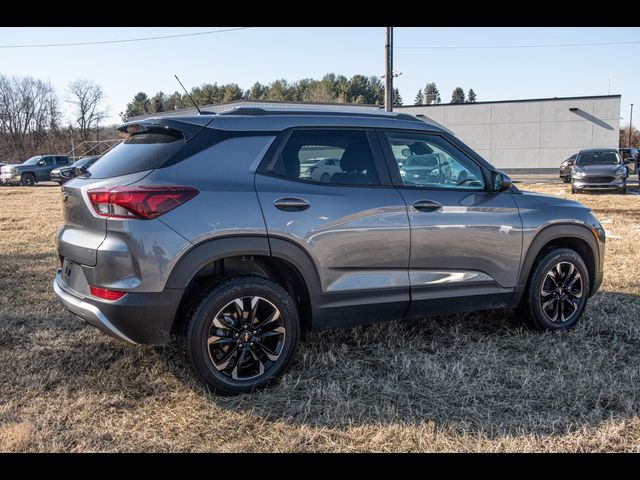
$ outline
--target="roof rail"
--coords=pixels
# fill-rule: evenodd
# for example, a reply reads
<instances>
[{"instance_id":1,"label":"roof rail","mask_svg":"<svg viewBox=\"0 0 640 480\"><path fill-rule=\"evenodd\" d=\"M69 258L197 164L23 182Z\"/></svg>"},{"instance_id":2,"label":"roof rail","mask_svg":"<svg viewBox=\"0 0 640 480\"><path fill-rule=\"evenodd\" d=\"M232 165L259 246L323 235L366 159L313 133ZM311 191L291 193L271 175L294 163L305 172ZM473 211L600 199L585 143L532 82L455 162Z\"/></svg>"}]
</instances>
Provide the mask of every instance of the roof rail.
<instances>
[{"instance_id":1,"label":"roof rail","mask_svg":"<svg viewBox=\"0 0 640 480\"><path fill-rule=\"evenodd\" d=\"M367 116L391 119L395 119L413 121L422 121L412 115L404 113L397 113L393 115L386 113L382 113L330 110L318 110L310 109L306 110L300 109L286 109L286 108L274 110L256 107L240 107L220 113L217 115L245 115L249 116L286 115L303 115L336 116Z\"/></svg>"}]
</instances>

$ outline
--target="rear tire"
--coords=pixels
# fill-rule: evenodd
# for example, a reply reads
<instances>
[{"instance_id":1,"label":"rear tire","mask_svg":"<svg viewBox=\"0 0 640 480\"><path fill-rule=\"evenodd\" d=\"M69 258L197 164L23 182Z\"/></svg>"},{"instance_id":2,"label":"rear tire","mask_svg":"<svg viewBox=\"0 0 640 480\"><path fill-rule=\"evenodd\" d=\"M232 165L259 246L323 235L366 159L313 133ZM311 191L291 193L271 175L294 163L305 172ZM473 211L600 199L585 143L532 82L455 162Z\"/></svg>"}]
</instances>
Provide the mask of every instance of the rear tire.
<instances>
[{"instance_id":1,"label":"rear tire","mask_svg":"<svg viewBox=\"0 0 640 480\"><path fill-rule=\"evenodd\" d=\"M573 250L566 248L557 248L543 254L537 259L532 268L527 286L518 309L521 316L526 325L533 329L541 331L548 330L561 330L571 328L580 318L586 305L590 289L590 280L586 264L580 255Z\"/></svg>"},{"instance_id":2,"label":"rear tire","mask_svg":"<svg viewBox=\"0 0 640 480\"><path fill-rule=\"evenodd\" d=\"M289 364L296 350L300 334L300 323L294 301L282 287L266 278L250 275L241 275L223 280L215 285L197 301L188 316L185 343L186 351L195 375L217 393L231 395L252 392L273 383Z\"/></svg>"},{"instance_id":3,"label":"rear tire","mask_svg":"<svg viewBox=\"0 0 640 480\"><path fill-rule=\"evenodd\" d=\"M330 175L327 173L323 173L321 177L321 182L326 183L328 183L330 180Z\"/></svg>"},{"instance_id":4,"label":"rear tire","mask_svg":"<svg viewBox=\"0 0 640 480\"><path fill-rule=\"evenodd\" d=\"M35 185L36 181L35 176L32 174L27 173L27 174L22 175L21 180L21 184L24 186L28 186L30 187Z\"/></svg>"}]
</instances>

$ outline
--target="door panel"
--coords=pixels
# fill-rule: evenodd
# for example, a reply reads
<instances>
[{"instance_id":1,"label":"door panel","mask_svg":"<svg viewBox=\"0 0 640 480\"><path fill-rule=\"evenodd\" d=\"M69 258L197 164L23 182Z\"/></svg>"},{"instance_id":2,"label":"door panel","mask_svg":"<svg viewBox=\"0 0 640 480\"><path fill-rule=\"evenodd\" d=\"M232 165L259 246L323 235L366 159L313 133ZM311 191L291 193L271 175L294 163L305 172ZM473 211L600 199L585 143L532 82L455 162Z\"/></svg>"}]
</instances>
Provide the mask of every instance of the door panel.
<instances>
[{"instance_id":1,"label":"door panel","mask_svg":"<svg viewBox=\"0 0 640 480\"><path fill-rule=\"evenodd\" d=\"M304 183L266 175L256 174L256 188L267 226L268 234L290 240L302 246L311 257L318 270L323 292L342 292L367 289L406 288L407 302L409 297L409 285L408 272L410 236L406 207L399 193L394 188L368 187L358 187ZM301 203L301 208L279 208L276 204L295 205Z\"/></svg>"},{"instance_id":2,"label":"door panel","mask_svg":"<svg viewBox=\"0 0 640 480\"><path fill-rule=\"evenodd\" d=\"M282 138L271 158L265 159L270 168L255 175L255 184L270 239L281 238L294 242L308 254L318 272L321 291L314 309L314 320L325 326L340 326L403 317L410 302L410 286L408 272L410 244L410 232L406 206L399 192L391 186L387 168L374 135L361 129L313 129L293 129ZM336 161L336 171L329 175L313 175L328 159Z\"/></svg>"},{"instance_id":3,"label":"door panel","mask_svg":"<svg viewBox=\"0 0 640 480\"><path fill-rule=\"evenodd\" d=\"M379 135L394 182L406 202L411 230L410 278L412 303L410 315L432 311L459 311L506 303L517 283L522 247L522 225L517 206L509 192L491 192L484 189L485 175L482 166L469 157L446 138L436 134L394 132L388 131Z\"/></svg>"},{"instance_id":4,"label":"door panel","mask_svg":"<svg viewBox=\"0 0 640 480\"><path fill-rule=\"evenodd\" d=\"M459 283L474 283L495 281L501 288L515 288L520 260L522 239L521 222L515 202L509 193L437 191L421 191L400 188L400 192L407 202L412 234L412 247L410 263L410 275L413 286L444 285ZM412 205L419 201L431 201L442 205L438 210L420 211ZM441 272L449 272L445 276Z\"/></svg>"}]
</instances>

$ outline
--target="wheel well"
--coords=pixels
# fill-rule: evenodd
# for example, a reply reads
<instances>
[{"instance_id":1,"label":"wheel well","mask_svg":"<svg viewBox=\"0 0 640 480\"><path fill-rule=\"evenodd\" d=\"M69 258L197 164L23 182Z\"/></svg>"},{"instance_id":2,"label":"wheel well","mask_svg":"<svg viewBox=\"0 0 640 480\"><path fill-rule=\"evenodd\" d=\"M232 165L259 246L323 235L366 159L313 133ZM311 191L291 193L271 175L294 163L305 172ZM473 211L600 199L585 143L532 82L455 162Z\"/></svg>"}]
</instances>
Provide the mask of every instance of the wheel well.
<instances>
[{"instance_id":1,"label":"wheel well","mask_svg":"<svg viewBox=\"0 0 640 480\"><path fill-rule=\"evenodd\" d=\"M301 322L301 334L311 329L311 309L309 293L303 276L291 263L271 256L247 255L245 256L232 256L216 260L200 269L190 282L185 290L172 327L172 333L182 333L186 325L186 317L192 301L204 293L211 285L220 279L238 275L249 274L262 276L276 283L286 290L295 302Z\"/></svg>"},{"instance_id":2,"label":"wheel well","mask_svg":"<svg viewBox=\"0 0 640 480\"><path fill-rule=\"evenodd\" d=\"M594 288L592 284L596 273L596 262L593 251L587 242L582 239L574 237L563 237L554 239L545 244L536 257L536 262L551 250L559 248L568 248L577 252L585 262L588 271L590 288ZM534 269L532 266L531 273Z\"/></svg>"}]
</instances>

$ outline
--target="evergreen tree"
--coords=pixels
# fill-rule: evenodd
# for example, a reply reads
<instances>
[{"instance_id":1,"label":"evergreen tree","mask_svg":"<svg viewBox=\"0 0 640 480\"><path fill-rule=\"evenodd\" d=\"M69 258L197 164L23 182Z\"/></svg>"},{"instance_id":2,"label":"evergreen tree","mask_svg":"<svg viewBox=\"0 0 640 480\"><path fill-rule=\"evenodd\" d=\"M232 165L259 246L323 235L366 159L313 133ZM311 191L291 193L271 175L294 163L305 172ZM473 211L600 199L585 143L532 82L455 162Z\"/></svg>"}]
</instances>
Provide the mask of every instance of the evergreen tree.
<instances>
[{"instance_id":1,"label":"evergreen tree","mask_svg":"<svg viewBox=\"0 0 640 480\"><path fill-rule=\"evenodd\" d=\"M393 88L393 100L392 104L394 107L397 106L401 106L403 105L403 101L399 91L397 88Z\"/></svg>"},{"instance_id":2,"label":"evergreen tree","mask_svg":"<svg viewBox=\"0 0 640 480\"><path fill-rule=\"evenodd\" d=\"M143 92L138 92L134 97L133 101L128 104L124 116L127 118L145 114L152 113L150 108L151 104L150 100L147 95Z\"/></svg>"},{"instance_id":3,"label":"evergreen tree","mask_svg":"<svg viewBox=\"0 0 640 480\"><path fill-rule=\"evenodd\" d=\"M464 90L460 87L456 87L453 92L452 94L451 103L454 104L461 103L465 103L465 95Z\"/></svg>"},{"instance_id":4,"label":"evergreen tree","mask_svg":"<svg viewBox=\"0 0 640 480\"><path fill-rule=\"evenodd\" d=\"M467 102L470 103L475 103L476 101L476 94L473 89L469 89L467 97Z\"/></svg>"},{"instance_id":5,"label":"evergreen tree","mask_svg":"<svg viewBox=\"0 0 640 480\"><path fill-rule=\"evenodd\" d=\"M425 103L428 104L437 104L441 103L441 98L438 89L434 81L431 83L427 83L424 89Z\"/></svg>"},{"instance_id":6,"label":"evergreen tree","mask_svg":"<svg viewBox=\"0 0 640 480\"><path fill-rule=\"evenodd\" d=\"M422 105L424 100L423 96L422 89L420 89L417 94L414 100L414 105Z\"/></svg>"}]
</instances>

